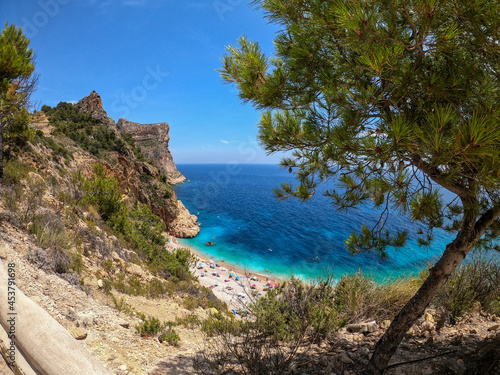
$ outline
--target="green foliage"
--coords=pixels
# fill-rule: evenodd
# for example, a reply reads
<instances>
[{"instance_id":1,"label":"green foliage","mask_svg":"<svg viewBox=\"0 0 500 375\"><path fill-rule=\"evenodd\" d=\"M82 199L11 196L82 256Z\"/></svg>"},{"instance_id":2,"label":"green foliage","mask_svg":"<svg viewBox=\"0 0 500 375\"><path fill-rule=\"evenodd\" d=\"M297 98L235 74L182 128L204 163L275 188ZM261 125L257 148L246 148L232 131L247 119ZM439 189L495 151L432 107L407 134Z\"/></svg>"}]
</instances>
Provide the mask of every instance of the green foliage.
<instances>
[{"instance_id":1,"label":"green foliage","mask_svg":"<svg viewBox=\"0 0 500 375\"><path fill-rule=\"evenodd\" d=\"M26 108L28 104L30 96L36 85L36 77L32 76L34 69L34 57L33 50L29 48L30 42L23 33L21 28L6 23L5 27L0 34L0 181L3 181L3 166L4 140L9 146L9 153L15 153L33 136L33 131L29 129L29 115Z\"/></svg>"},{"instance_id":2,"label":"green foliage","mask_svg":"<svg viewBox=\"0 0 500 375\"><path fill-rule=\"evenodd\" d=\"M141 336L148 335L153 336L162 331L165 327L165 325L158 320L158 319L154 317L149 317L151 318L145 318L142 323L139 324L135 326L135 327L137 331Z\"/></svg>"},{"instance_id":3,"label":"green foliage","mask_svg":"<svg viewBox=\"0 0 500 375\"><path fill-rule=\"evenodd\" d=\"M55 126L55 132L64 134L76 142L79 146L95 155L100 155L102 151L114 151L127 156L127 145L116 133L105 124L101 123L90 115L80 112L76 106L70 103L60 102L56 107L52 108L45 105L41 108L49 118L50 123Z\"/></svg>"},{"instance_id":4,"label":"green foliage","mask_svg":"<svg viewBox=\"0 0 500 375\"><path fill-rule=\"evenodd\" d=\"M17 185L20 181L28 176L29 172L33 172L34 168L30 165L26 163L21 162L20 160L13 159L7 161L4 166L4 182L7 184L12 184Z\"/></svg>"},{"instance_id":5,"label":"green foliage","mask_svg":"<svg viewBox=\"0 0 500 375\"><path fill-rule=\"evenodd\" d=\"M167 343L173 346L178 346L180 341L181 341L180 337L173 328L169 327L168 329L164 330L161 334L158 339L160 343L166 342Z\"/></svg>"},{"instance_id":6,"label":"green foliage","mask_svg":"<svg viewBox=\"0 0 500 375\"><path fill-rule=\"evenodd\" d=\"M443 307L446 312L450 314L450 320L452 324L456 323L458 319L475 308L478 303L482 309L495 313L499 313L500 291L500 265L492 259L488 260L480 257L468 263L460 266L454 273L445 286L438 294L432 302L437 306Z\"/></svg>"},{"instance_id":7,"label":"green foliage","mask_svg":"<svg viewBox=\"0 0 500 375\"><path fill-rule=\"evenodd\" d=\"M12 80L14 80L24 75L29 75L33 73L34 69L33 54L33 50L28 48L30 43L29 39L23 34L22 30L14 25L9 26L6 22L5 28L0 35L0 80L2 85L2 89Z\"/></svg>"},{"instance_id":8,"label":"green foliage","mask_svg":"<svg viewBox=\"0 0 500 375\"><path fill-rule=\"evenodd\" d=\"M101 164L94 164L93 173L87 180L80 174L75 174L73 178L74 184L85 192L84 196L80 199L80 203L89 209L95 206L101 218L125 240L148 265L153 272L165 278L174 277L179 280L191 280L192 276L189 267L193 258L191 253L184 249L177 249L172 252L165 250L165 240L162 233L165 229L165 225L158 216L153 213L148 205L137 202L130 209L123 200L118 182L114 177L108 176L105 167ZM126 286L122 285L119 287L125 290Z\"/></svg>"},{"instance_id":9,"label":"green foliage","mask_svg":"<svg viewBox=\"0 0 500 375\"><path fill-rule=\"evenodd\" d=\"M198 317L194 314L191 314L183 318L176 318L176 322L177 324L185 326L186 328L193 329L200 326L202 324Z\"/></svg>"},{"instance_id":10,"label":"green foliage","mask_svg":"<svg viewBox=\"0 0 500 375\"><path fill-rule=\"evenodd\" d=\"M137 251L139 255L146 259L150 262L158 258L162 252L164 252L165 241L162 233L165 229L165 226L158 216L152 213L148 205L137 203L129 213L129 218L124 228L124 233Z\"/></svg>"},{"instance_id":11,"label":"green foliage","mask_svg":"<svg viewBox=\"0 0 500 375\"><path fill-rule=\"evenodd\" d=\"M42 143L52 150L52 153L54 157L60 156L68 160L73 159L73 155L65 146L54 141L53 137L47 137L41 132L37 133L33 141L34 144L38 143Z\"/></svg>"},{"instance_id":12,"label":"green foliage","mask_svg":"<svg viewBox=\"0 0 500 375\"><path fill-rule=\"evenodd\" d=\"M337 304L341 307L342 315L351 323L359 322L367 319L381 321L387 319L392 320L397 313L410 299L422 284L423 280L418 278L403 277L382 283L378 283L360 271L358 273L343 276L339 281L335 288L335 299Z\"/></svg>"},{"instance_id":13,"label":"green foliage","mask_svg":"<svg viewBox=\"0 0 500 375\"><path fill-rule=\"evenodd\" d=\"M328 277L312 285L307 284L293 277L277 289L270 290L265 297L258 299L253 307L253 313L256 317L257 326L260 331L278 341L298 340L305 335L320 335L324 337L327 333L335 331L347 322L341 314L340 305L335 302L334 295L333 279Z\"/></svg>"},{"instance_id":14,"label":"green foliage","mask_svg":"<svg viewBox=\"0 0 500 375\"><path fill-rule=\"evenodd\" d=\"M115 178L107 176L105 167L101 164L95 164L93 168L94 174L88 179L84 180L83 185L83 189L86 193L82 203L88 205L92 205L98 208L99 213L104 221L116 229L123 230L125 218L127 214L127 208L125 204L122 200L122 196L118 182Z\"/></svg>"},{"instance_id":15,"label":"green foliage","mask_svg":"<svg viewBox=\"0 0 500 375\"><path fill-rule=\"evenodd\" d=\"M241 37L236 46L228 46L220 73L223 80L236 86L243 101L251 103L262 112L259 127L259 139L268 152L287 152L280 165L295 173L299 185L284 184L276 193L280 200L295 196L305 201L312 196L318 183L326 180L334 182L326 194L339 210L348 210L362 204L372 205L380 209L380 220L363 227L360 234L353 234L345 243L353 253L373 249L386 256L384 248L405 246L406 232L390 233L384 229L392 214L403 215L424 225L419 244L428 245L431 241L433 228L445 228L458 234L465 226L464 217L473 225L480 222L484 235L482 245L490 246L500 233L499 215L500 161L500 97L498 77L500 62L498 31L500 27L500 5L498 1L473 3L462 1L437 3L433 1L290 1L258 0L253 3L263 9L267 18L281 28L275 39L275 56L270 58L263 53L258 43ZM440 196L439 189L445 189L458 197L451 203ZM467 250L479 239L467 232Z\"/></svg>"},{"instance_id":16,"label":"green foliage","mask_svg":"<svg viewBox=\"0 0 500 375\"><path fill-rule=\"evenodd\" d=\"M160 322L157 318L153 317L148 318L144 317L143 322L139 324L135 327L138 333L142 336L154 336L158 335L158 339L160 343L166 342L171 345L178 346L180 341L180 337L172 327L165 323Z\"/></svg>"},{"instance_id":17,"label":"green foliage","mask_svg":"<svg viewBox=\"0 0 500 375\"><path fill-rule=\"evenodd\" d=\"M48 248L54 251L59 251L64 252L70 248L71 243L71 239L60 216L50 212L43 212L39 213L35 213L31 218L32 223L29 227L29 231L35 238L38 244L44 248Z\"/></svg>"}]
</instances>

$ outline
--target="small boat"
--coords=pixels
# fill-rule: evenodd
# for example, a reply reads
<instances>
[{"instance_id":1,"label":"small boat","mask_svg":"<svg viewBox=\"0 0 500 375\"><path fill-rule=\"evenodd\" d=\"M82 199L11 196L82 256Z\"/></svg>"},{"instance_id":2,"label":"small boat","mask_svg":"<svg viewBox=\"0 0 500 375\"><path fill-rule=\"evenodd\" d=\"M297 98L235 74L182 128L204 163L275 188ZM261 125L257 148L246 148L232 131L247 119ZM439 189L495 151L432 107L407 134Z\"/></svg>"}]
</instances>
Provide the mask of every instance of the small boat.
<instances>
[{"instance_id":1,"label":"small boat","mask_svg":"<svg viewBox=\"0 0 500 375\"><path fill-rule=\"evenodd\" d=\"M217 244L211 241L209 241L204 244L208 246L213 246Z\"/></svg>"}]
</instances>

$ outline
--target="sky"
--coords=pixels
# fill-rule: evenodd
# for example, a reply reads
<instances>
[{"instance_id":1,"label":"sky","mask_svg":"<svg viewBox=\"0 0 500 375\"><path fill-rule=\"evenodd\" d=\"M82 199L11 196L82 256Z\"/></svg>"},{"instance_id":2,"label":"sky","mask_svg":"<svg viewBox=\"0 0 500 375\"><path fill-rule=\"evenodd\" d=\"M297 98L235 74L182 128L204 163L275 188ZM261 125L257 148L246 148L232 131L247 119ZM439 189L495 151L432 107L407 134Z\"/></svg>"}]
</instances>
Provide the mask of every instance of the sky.
<instances>
[{"instance_id":1,"label":"sky","mask_svg":"<svg viewBox=\"0 0 500 375\"><path fill-rule=\"evenodd\" d=\"M75 103L95 90L101 96L104 108L116 122L120 117L143 124L165 122L170 124L170 149L176 163L278 163L280 155L268 156L257 143L259 112L250 104L242 104L235 87L223 83L216 69L221 68L221 58L225 53L225 47L236 42L242 34L259 42L266 53L273 54L273 37L279 28L268 23L262 11L249 4L248 0L18 0L0 0L0 19L3 28L6 22L20 26L31 41L30 46L36 54L36 72L39 76L39 84L32 98L38 110L43 105L55 106L61 101Z\"/></svg>"}]
</instances>

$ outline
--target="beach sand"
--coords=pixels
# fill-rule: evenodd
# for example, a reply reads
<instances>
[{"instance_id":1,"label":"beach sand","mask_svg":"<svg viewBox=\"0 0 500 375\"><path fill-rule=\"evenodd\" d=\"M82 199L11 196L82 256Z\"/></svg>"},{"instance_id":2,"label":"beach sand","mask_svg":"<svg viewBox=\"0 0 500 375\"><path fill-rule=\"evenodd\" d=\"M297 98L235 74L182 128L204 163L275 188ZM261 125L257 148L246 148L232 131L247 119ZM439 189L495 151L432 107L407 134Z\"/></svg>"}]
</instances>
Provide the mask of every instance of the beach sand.
<instances>
[{"instance_id":1,"label":"beach sand","mask_svg":"<svg viewBox=\"0 0 500 375\"><path fill-rule=\"evenodd\" d=\"M229 264L223 260L211 259L193 248L179 243L175 237L171 236L166 236L167 240L166 248L170 251L179 248L184 248L190 250L197 259L196 263L191 269L193 273L198 279L200 284L211 289L216 297L227 304L230 310L246 310L248 305L261 296L267 293L268 288L277 286L283 281L278 278L263 274L252 272L233 264Z\"/></svg>"}]
</instances>

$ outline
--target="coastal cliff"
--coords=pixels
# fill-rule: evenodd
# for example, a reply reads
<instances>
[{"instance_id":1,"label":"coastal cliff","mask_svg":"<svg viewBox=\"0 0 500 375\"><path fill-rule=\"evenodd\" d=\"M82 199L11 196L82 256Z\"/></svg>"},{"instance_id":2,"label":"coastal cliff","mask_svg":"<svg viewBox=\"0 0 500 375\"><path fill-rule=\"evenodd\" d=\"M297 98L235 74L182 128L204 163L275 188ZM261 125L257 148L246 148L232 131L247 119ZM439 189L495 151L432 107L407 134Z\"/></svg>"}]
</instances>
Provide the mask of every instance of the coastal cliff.
<instances>
[{"instance_id":1,"label":"coastal cliff","mask_svg":"<svg viewBox=\"0 0 500 375\"><path fill-rule=\"evenodd\" d=\"M129 121L122 118L116 124L118 131L125 133L130 134L135 141L135 144L139 147L146 158L151 161L153 165L166 175L169 182L173 184L177 184L185 181L185 177L178 171L168 147L169 141L169 127L168 123L141 124Z\"/></svg>"},{"instance_id":2,"label":"coastal cliff","mask_svg":"<svg viewBox=\"0 0 500 375\"><path fill-rule=\"evenodd\" d=\"M103 107L102 100L97 91L92 91L89 96L83 98L74 106L83 114L90 115L97 125L104 125L108 132L106 137L117 143L119 151L116 155L107 157L100 161L105 167L108 173L118 180L122 192L127 200L131 201L135 199L149 206L154 213L166 224L168 233L177 237L187 238L196 236L199 232L199 227L196 216L190 214L183 204L178 202L174 191L171 185L183 182L185 178L177 169L172 156L168 148L170 126L166 123L161 123L144 125L132 122L125 119L120 119L117 124L107 114ZM92 163L83 157L84 162L79 164L79 168L85 171L90 171ZM78 140L79 136L69 136L73 139ZM102 138L101 130L97 135ZM116 162L108 162L111 158ZM89 136L96 139L97 136Z\"/></svg>"}]
</instances>

